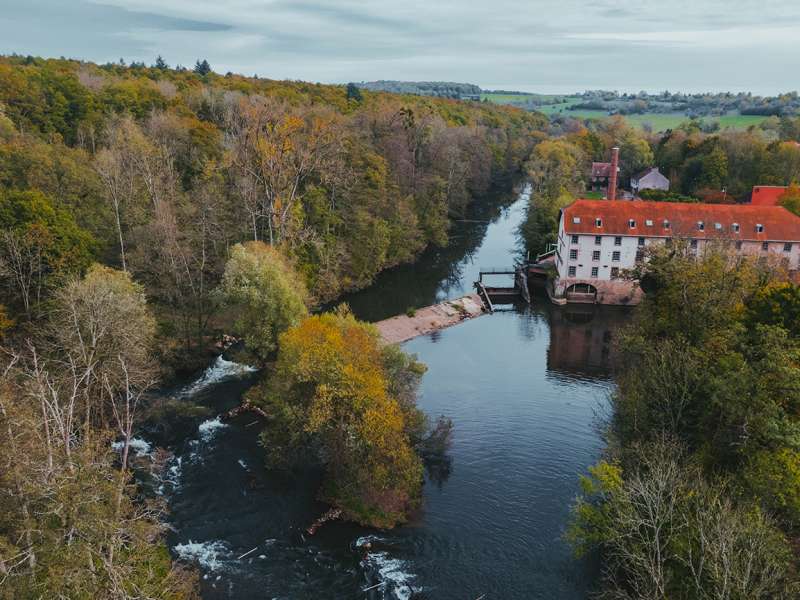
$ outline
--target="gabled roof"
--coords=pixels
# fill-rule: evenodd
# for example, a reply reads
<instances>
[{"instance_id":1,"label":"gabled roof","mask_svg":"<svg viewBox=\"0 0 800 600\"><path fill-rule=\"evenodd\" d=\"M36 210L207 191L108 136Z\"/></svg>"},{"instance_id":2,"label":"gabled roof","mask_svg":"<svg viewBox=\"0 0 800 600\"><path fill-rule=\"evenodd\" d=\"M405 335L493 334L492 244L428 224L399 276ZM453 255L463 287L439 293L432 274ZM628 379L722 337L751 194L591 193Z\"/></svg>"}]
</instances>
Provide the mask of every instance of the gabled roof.
<instances>
[{"instance_id":1,"label":"gabled roof","mask_svg":"<svg viewBox=\"0 0 800 600\"><path fill-rule=\"evenodd\" d=\"M591 169L591 177L610 177L611 173L611 163L605 162L593 162Z\"/></svg>"},{"instance_id":2,"label":"gabled roof","mask_svg":"<svg viewBox=\"0 0 800 600\"><path fill-rule=\"evenodd\" d=\"M751 204L762 206L776 206L780 197L787 189L785 186L754 186L751 197Z\"/></svg>"},{"instance_id":3,"label":"gabled roof","mask_svg":"<svg viewBox=\"0 0 800 600\"><path fill-rule=\"evenodd\" d=\"M675 203L667 202L588 200L580 198L562 210L564 217L564 229L567 234L580 234L655 237L681 237L703 239L724 239L762 241L800 242L800 217L779 206L762 206L731 204ZM705 229L700 230L697 224L702 221ZM757 225L764 227L762 232L757 232ZM669 228L664 227L664 220L669 221ZM630 220L635 221L635 227L630 227ZM602 226L595 226L599 217ZM739 231L735 231L734 224L739 224ZM649 220L653 225L646 225Z\"/></svg>"},{"instance_id":4,"label":"gabled roof","mask_svg":"<svg viewBox=\"0 0 800 600\"><path fill-rule=\"evenodd\" d=\"M658 167L650 167L632 176L632 180L639 180L652 172L655 172L662 177L667 178L662 174L661 174Z\"/></svg>"}]
</instances>

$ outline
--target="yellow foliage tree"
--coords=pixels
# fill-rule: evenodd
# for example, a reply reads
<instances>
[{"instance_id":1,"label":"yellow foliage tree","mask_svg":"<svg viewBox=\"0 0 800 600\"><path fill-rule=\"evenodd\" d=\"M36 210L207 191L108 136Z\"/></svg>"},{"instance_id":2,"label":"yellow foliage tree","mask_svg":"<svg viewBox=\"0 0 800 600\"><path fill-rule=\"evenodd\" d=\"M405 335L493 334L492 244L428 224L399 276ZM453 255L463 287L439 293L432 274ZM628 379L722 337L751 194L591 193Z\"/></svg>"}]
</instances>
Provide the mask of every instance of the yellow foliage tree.
<instances>
[{"instance_id":1,"label":"yellow foliage tree","mask_svg":"<svg viewBox=\"0 0 800 600\"><path fill-rule=\"evenodd\" d=\"M302 458L312 458L322 462L326 469L326 478L321 494L322 498L343 510L347 518L366 525L390 527L404 520L407 510L418 501L422 480L422 464L411 444L408 427L417 425L407 418L408 410L390 392L391 387L385 361L388 357L373 326L358 321L349 313L341 311L335 314L314 315L281 335L278 360L273 373L266 383L250 393L250 400L264 407L273 419L261 437L272 466L286 465ZM412 360L408 367L418 377L422 370Z\"/></svg>"}]
</instances>

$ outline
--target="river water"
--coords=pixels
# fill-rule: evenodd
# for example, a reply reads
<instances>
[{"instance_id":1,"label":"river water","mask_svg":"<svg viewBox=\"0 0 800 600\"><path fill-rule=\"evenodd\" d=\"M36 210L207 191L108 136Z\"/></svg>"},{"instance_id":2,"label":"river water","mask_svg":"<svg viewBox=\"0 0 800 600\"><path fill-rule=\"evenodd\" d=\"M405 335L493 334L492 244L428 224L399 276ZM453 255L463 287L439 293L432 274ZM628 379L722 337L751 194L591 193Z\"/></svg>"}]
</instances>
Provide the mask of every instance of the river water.
<instances>
[{"instance_id":1,"label":"river water","mask_svg":"<svg viewBox=\"0 0 800 600\"><path fill-rule=\"evenodd\" d=\"M226 425L211 416L236 405L258 375L244 366L219 358L198 380L172 392L172 397L208 411L208 419L173 427L169 437L159 441L175 450L159 489L170 505L170 547L175 555L200 567L204 598L346 599L583 599L596 575L592 563L574 559L563 537L580 475L598 456L603 445L596 428L611 389L611 340L626 314L620 311L553 307L537 293L531 306L512 306L403 345L429 366L420 387L420 405L432 418L444 413L454 421L454 442L448 461L427 470L423 509L407 525L387 533L340 523L327 524L311 539L302 531L326 509L313 498L319 473L280 474L265 471L254 419L246 416ZM370 289L345 298L359 318L375 320L469 292L481 266L511 266L517 248L516 229L523 216L528 193L524 190L513 200L496 199L473 207L466 218L455 225L449 247L425 253L416 264L384 272ZM370 553L364 556L356 548L366 540L373 542Z\"/></svg>"}]
</instances>

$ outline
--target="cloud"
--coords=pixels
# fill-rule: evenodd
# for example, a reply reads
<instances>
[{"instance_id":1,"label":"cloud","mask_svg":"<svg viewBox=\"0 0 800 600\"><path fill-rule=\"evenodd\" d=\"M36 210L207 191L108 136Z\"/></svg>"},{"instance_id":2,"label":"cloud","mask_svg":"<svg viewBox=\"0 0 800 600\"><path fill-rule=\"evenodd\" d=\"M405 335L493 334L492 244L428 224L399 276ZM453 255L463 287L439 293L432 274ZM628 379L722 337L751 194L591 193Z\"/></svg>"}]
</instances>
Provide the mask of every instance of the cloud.
<instances>
[{"instance_id":1,"label":"cloud","mask_svg":"<svg viewBox=\"0 0 800 600\"><path fill-rule=\"evenodd\" d=\"M375 79L461 80L486 85L525 88L604 86L621 89L699 89L709 85L719 90L748 84L754 91L788 89L787 74L799 71L800 55L790 45L800 21L800 3L786 0L671 0L668 11L661 0L640 0L634 7L628 0L494 0L485 3L460 0L122 0L5 0L0 17L0 51L71 56L102 61L120 58L152 62L158 53L172 63L192 64L198 57L207 58L218 72L235 71L269 77L334 82Z\"/></svg>"}]
</instances>

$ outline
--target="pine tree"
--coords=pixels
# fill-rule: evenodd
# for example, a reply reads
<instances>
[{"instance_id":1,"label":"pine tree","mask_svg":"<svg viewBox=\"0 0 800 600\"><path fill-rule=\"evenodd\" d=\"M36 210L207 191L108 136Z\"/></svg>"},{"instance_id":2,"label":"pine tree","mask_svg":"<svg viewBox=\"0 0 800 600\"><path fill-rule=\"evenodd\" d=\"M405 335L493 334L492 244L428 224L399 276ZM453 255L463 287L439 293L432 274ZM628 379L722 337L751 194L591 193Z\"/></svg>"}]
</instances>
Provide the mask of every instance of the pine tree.
<instances>
[{"instance_id":1,"label":"pine tree","mask_svg":"<svg viewBox=\"0 0 800 600\"><path fill-rule=\"evenodd\" d=\"M166 62L161 55L158 55L155 62L154 67L161 70L165 70L169 69L169 66Z\"/></svg>"},{"instance_id":2,"label":"pine tree","mask_svg":"<svg viewBox=\"0 0 800 600\"><path fill-rule=\"evenodd\" d=\"M205 76L209 74L212 70L207 60L202 60L202 62L198 59L195 65L194 70L195 73L201 76Z\"/></svg>"}]
</instances>

